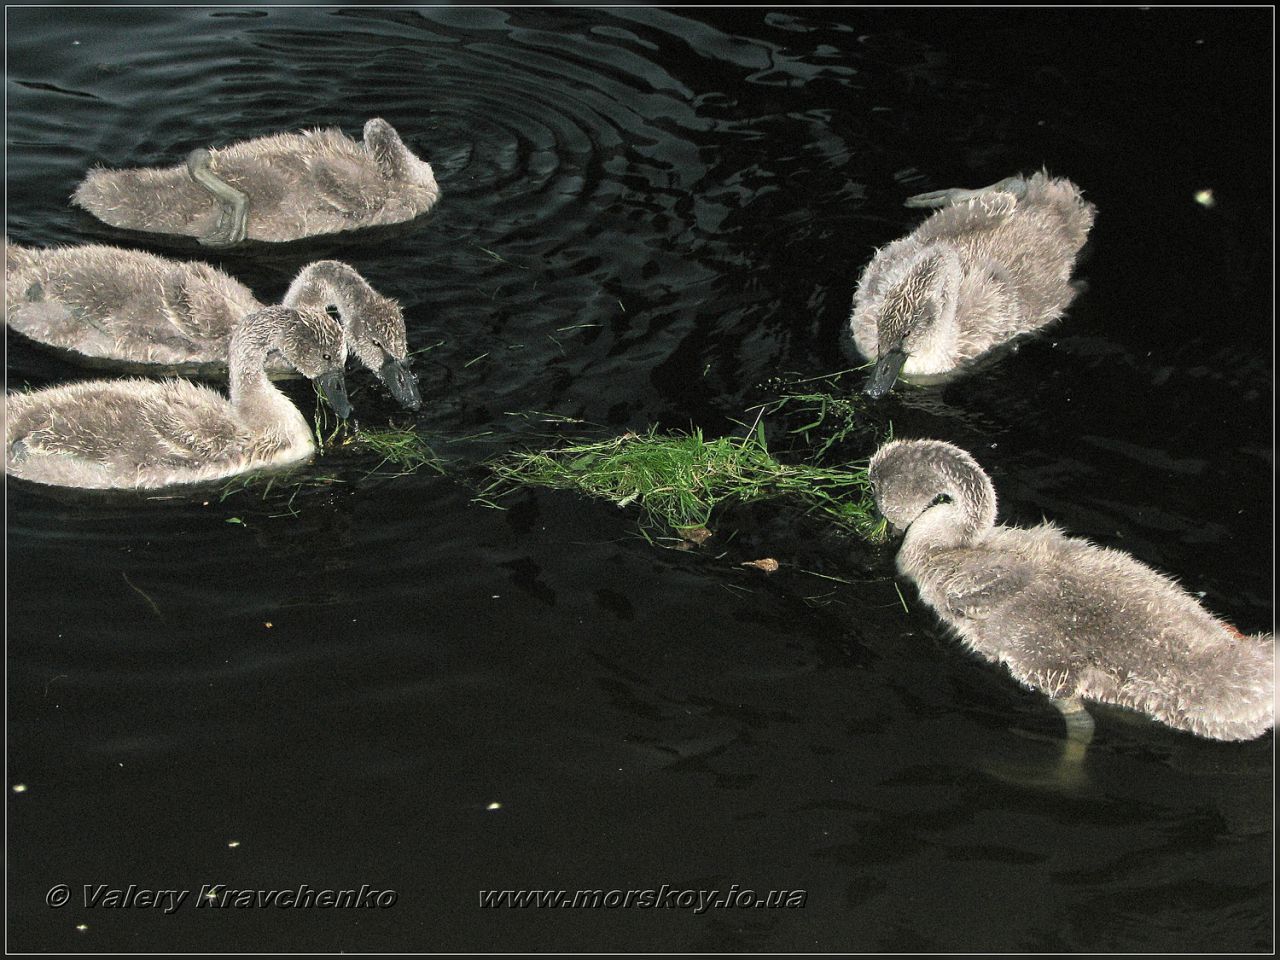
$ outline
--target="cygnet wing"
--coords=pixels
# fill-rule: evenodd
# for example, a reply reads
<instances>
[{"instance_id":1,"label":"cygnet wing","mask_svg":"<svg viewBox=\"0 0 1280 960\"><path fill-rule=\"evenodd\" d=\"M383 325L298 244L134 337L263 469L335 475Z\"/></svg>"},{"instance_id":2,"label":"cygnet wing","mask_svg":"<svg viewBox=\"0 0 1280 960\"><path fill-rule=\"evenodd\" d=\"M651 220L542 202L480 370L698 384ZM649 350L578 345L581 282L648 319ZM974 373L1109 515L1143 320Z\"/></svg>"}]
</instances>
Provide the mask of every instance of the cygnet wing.
<instances>
[{"instance_id":1,"label":"cygnet wing","mask_svg":"<svg viewBox=\"0 0 1280 960\"><path fill-rule=\"evenodd\" d=\"M1027 588L1035 578L1030 564L1016 557L1000 557L984 552L977 552L958 560L944 577L946 602L949 610L957 617L979 620L989 617L992 611Z\"/></svg>"}]
</instances>

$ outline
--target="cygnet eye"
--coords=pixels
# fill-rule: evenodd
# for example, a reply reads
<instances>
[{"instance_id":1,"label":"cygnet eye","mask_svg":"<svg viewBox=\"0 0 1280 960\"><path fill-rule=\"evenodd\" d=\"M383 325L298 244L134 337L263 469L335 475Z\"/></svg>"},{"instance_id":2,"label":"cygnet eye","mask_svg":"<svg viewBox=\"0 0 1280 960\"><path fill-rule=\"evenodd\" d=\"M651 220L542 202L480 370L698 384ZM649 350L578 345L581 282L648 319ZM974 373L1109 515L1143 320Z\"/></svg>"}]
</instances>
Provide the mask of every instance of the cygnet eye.
<instances>
[{"instance_id":1,"label":"cygnet eye","mask_svg":"<svg viewBox=\"0 0 1280 960\"><path fill-rule=\"evenodd\" d=\"M329 361L333 361L333 356L327 352L322 354L322 359Z\"/></svg>"}]
</instances>

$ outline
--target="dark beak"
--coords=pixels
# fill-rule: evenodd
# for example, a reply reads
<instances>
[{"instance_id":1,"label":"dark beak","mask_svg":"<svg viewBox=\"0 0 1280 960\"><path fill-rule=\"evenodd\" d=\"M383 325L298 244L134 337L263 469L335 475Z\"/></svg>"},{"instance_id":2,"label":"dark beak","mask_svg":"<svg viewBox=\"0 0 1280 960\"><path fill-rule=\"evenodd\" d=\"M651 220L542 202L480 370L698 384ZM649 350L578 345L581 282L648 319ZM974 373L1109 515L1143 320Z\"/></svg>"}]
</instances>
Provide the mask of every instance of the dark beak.
<instances>
[{"instance_id":1,"label":"dark beak","mask_svg":"<svg viewBox=\"0 0 1280 960\"><path fill-rule=\"evenodd\" d=\"M386 385L396 400L404 407L413 411L419 410L422 405L416 377L409 368L407 361L397 359L393 357L386 360L378 371L378 375Z\"/></svg>"},{"instance_id":2,"label":"dark beak","mask_svg":"<svg viewBox=\"0 0 1280 960\"><path fill-rule=\"evenodd\" d=\"M863 392L868 396L874 399L878 399L889 393L907 359L906 353L899 349L894 349L880 356L866 385Z\"/></svg>"},{"instance_id":3,"label":"dark beak","mask_svg":"<svg viewBox=\"0 0 1280 960\"><path fill-rule=\"evenodd\" d=\"M343 372L340 368L323 373L315 378L315 382L333 410L340 418L345 419L350 417L352 409L348 400Z\"/></svg>"}]
</instances>

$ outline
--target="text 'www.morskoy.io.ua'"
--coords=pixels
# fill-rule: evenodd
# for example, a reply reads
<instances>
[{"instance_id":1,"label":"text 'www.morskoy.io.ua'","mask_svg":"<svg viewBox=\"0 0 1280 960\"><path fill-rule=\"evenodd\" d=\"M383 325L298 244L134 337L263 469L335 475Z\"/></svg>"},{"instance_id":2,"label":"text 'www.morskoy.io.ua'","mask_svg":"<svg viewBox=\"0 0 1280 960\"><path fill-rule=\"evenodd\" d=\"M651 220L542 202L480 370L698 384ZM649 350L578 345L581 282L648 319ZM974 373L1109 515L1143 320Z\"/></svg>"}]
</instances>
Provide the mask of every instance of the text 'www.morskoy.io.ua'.
<instances>
[{"instance_id":1,"label":"text 'www.morskoy.io.ua'","mask_svg":"<svg viewBox=\"0 0 1280 960\"><path fill-rule=\"evenodd\" d=\"M690 910L699 915L711 909L756 909L803 908L807 900L807 891L802 889L765 890L759 891L734 885L724 889L693 889L674 887L665 884L658 888L569 890L559 889L479 890L480 908L553 909L666 909Z\"/></svg>"}]
</instances>

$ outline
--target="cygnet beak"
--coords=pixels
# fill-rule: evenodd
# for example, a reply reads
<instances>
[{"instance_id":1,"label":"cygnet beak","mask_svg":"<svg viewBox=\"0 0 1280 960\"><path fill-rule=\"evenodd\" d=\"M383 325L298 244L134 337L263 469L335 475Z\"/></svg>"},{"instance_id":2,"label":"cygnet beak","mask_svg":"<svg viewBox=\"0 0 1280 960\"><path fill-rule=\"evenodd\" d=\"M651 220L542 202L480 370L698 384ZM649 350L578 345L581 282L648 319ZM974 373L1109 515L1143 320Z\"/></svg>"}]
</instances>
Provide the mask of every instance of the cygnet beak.
<instances>
[{"instance_id":1,"label":"cygnet beak","mask_svg":"<svg viewBox=\"0 0 1280 960\"><path fill-rule=\"evenodd\" d=\"M422 401L419 393L417 378L409 368L406 360L389 357L378 371L378 375L399 403L412 412L421 409Z\"/></svg>"},{"instance_id":2,"label":"cygnet beak","mask_svg":"<svg viewBox=\"0 0 1280 960\"><path fill-rule=\"evenodd\" d=\"M874 399L878 399L889 393L907 359L906 353L900 349L894 349L880 356L864 389L864 394Z\"/></svg>"},{"instance_id":3,"label":"cygnet beak","mask_svg":"<svg viewBox=\"0 0 1280 960\"><path fill-rule=\"evenodd\" d=\"M343 419L349 418L352 411L347 395L344 376L342 369L338 368L319 375L315 380L320 390L336 414Z\"/></svg>"}]
</instances>

